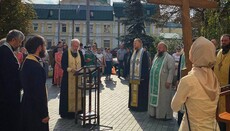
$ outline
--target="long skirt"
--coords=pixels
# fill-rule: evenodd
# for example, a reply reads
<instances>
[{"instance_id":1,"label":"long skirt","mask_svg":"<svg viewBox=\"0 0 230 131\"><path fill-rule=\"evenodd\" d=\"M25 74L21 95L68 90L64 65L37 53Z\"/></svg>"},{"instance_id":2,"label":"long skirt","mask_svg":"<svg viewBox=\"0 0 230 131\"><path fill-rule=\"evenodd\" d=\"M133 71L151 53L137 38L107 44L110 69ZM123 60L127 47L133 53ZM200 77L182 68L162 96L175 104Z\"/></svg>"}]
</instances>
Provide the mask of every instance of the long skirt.
<instances>
[{"instance_id":1,"label":"long skirt","mask_svg":"<svg viewBox=\"0 0 230 131\"><path fill-rule=\"evenodd\" d=\"M105 74L106 75L111 75L112 69L112 61L106 61Z\"/></svg>"}]
</instances>

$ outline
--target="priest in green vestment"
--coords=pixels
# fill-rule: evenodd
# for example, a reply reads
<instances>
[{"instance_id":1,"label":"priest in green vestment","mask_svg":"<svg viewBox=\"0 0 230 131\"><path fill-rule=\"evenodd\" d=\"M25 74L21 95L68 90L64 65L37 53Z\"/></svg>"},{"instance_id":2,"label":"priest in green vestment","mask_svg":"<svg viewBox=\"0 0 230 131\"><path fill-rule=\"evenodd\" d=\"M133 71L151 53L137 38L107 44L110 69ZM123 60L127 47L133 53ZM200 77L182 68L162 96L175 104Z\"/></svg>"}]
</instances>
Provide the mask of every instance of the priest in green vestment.
<instances>
[{"instance_id":1,"label":"priest in green vestment","mask_svg":"<svg viewBox=\"0 0 230 131\"><path fill-rule=\"evenodd\" d=\"M158 51L158 52L155 56L153 62L150 72L149 87L149 107L148 112L150 116L155 117L158 119L172 119L173 117L173 113L171 108L170 105L172 97L172 82L174 75L175 67L175 63L173 57L169 54L167 52L167 47L165 43L164 42L160 42L157 47Z\"/></svg>"},{"instance_id":2,"label":"priest in green vestment","mask_svg":"<svg viewBox=\"0 0 230 131\"><path fill-rule=\"evenodd\" d=\"M135 38L133 43L134 49L130 62L130 75L129 94L129 101L128 106L130 110L137 111L147 111L148 103L148 87L149 73L148 66L149 64L147 52L143 50L142 45L143 45L141 39L137 38Z\"/></svg>"}]
</instances>

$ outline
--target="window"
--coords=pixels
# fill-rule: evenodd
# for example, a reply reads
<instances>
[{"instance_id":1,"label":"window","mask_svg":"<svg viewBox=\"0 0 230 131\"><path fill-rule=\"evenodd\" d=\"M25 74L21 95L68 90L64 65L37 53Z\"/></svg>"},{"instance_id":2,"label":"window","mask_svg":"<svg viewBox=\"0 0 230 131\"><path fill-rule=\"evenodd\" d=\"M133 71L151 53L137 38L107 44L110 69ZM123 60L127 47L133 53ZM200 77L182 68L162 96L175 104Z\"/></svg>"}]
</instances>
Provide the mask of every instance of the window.
<instances>
[{"instance_id":1,"label":"window","mask_svg":"<svg viewBox=\"0 0 230 131\"><path fill-rule=\"evenodd\" d=\"M94 12L92 11L90 11L90 18L94 18Z\"/></svg>"},{"instance_id":2,"label":"window","mask_svg":"<svg viewBox=\"0 0 230 131\"><path fill-rule=\"evenodd\" d=\"M62 28L62 32L66 32L66 24L61 24Z\"/></svg>"},{"instance_id":3,"label":"window","mask_svg":"<svg viewBox=\"0 0 230 131\"><path fill-rule=\"evenodd\" d=\"M79 25L75 25L75 32L79 33L80 32L80 28Z\"/></svg>"},{"instance_id":4,"label":"window","mask_svg":"<svg viewBox=\"0 0 230 131\"><path fill-rule=\"evenodd\" d=\"M38 30L38 23L33 23L33 30L37 32Z\"/></svg>"},{"instance_id":5,"label":"window","mask_svg":"<svg viewBox=\"0 0 230 131\"><path fill-rule=\"evenodd\" d=\"M104 33L110 33L110 25L104 25Z\"/></svg>"},{"instance_id":6,"label":"window","mask_svg":"<svg viewBox=\"0 0 230 131\"><path fill-rule=\"evenodd\" d=\"M110 48L110 40L104 40L104 48Z\"/></svg>"},{"instance_id":7,"label":"window","mask_svg":"<svg viewBox=\"0 0 230 131\"><path fill-rule=\"evenodd\" d=\"M145 30L146 28L146 33L148 33L149 35L150 31L150 23L148 22L147 21L146 26Z\"/></svg>"},{"instance_id":8,"label":"window","mask_svg":"<svg viewBox=\"0 0 230 131\"><path fill-rule=\"evenodd\" d=\"M50 49L52 45L52 40L51 39L47 39L47 49Z\"/></svg>"},{"instance_id":9,"label":"window","mask_svg":"<svg viewBox=\"0 0 230 131\"><path fill-rule=\"evenodd\" d=\"M49 23L47 25L47 32L52 32L52 25L53 24Z\"/></svg>"},{"instance_id":10,"label":"window","mask_svg":"<svg viewBox=\"0 0 230 131\"><path fill-rule=\"evenodd\" d=\"M93 33L93 25L90 25L90 33Z\"/></svg>"},{"instance_id":11,"label":"window","mask_svg":"<svg viewBox=\"0 0 230 131\"><path fill-rule=\"evenodd\" d=\"M150 10L147 10L147 15L150 15Z\"/></svg>"},{"instance_id":12,"label":"window","mask_svg":"<svg viewBox=\"0 0 230 131\"><path fill-rule=\"evenodd\" d=\"M89 43L90 41L89 45L92 45L94 42L92 38L90 38L90 39Z\"/></svg>"}]
</instances>

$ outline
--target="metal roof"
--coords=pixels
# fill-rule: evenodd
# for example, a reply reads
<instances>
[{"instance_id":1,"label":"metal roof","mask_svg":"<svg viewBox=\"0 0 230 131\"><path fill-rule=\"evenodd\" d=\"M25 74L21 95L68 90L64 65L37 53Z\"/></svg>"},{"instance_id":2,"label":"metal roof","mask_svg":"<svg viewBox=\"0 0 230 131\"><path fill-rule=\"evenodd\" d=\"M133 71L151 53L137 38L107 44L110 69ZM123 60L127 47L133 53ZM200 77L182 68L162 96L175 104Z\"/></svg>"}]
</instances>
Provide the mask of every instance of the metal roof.
<instances>
[{"instance_id":1,"label":"metal roof","mask_svg":"<svg viewBox=\"0 0 230 131\"><path fill-rule=\"evenodd\" d=\"M60 5L60 19L63 20L86 20L86 6L84 5ZM59 5L41 4L34 4L33 6L37 14L38 19L45 19L54 20L58 20L58 15ZM100 21L113 21L113 7L111 6L90 6L90 18L91 20Z\"/></svg>"},{"instance_id":2,"label":"metal roof","mask_svg":"<svg viewBox=\"0 0 230 131\"><path fill-rule=\"evenodd\" d=\"M114 2L113 4L114 14L115 12L115 17L125 17L125 15L123 11L126 5L126 3L122 2ZM149 15L149 16L153 15L157 13L159 9L159 5L152 4L148 4L144 3L142 4L145 10L145 14ZM149 14L147 14L147 11L149 11Z\"/></svg>"}]
</instances>

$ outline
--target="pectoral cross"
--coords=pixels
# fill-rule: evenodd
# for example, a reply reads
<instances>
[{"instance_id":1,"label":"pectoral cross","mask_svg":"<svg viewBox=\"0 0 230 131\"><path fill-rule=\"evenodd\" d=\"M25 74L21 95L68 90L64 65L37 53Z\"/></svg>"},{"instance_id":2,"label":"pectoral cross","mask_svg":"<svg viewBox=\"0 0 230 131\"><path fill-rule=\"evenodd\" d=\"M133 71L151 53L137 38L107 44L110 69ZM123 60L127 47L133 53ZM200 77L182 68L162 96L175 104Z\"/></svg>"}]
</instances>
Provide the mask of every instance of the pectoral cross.
<instances>
[{"instance_id":1,"label":"pectoral cross","mask_svg":"<svg viewBox=\"0 0 230 131\"><path fill-rule=\"evenodd\" d=\"M195 8L216 8L217 6L217 2L212 0L147 0L148 3L161 4L165 5L169 5L180 6L182 9L182 23L183 37L184 49L185 54L186 68L189 70L191 70L192 66L192 64L189 60L189 53L188 53L192 44L192 31L190 17L190 7Z\"/></svg>"},{"instance_id":2,"label":"pectoral cross","mask_svg":"<svg viewBox=\"0 0 230 131\"><path fill-rule=\"evenodd\" d=\"M138 58L135 63L136 63L135 68L135 72L138 72L139 66L138 65L140 64L140 60Z\"/></svg>"},{"instance_id":3,"label":"pectoral cross","mask_svg":"<svg viewBox=\"0 0 230 131\"><path fill-rule=\"evenodd\" d=\"M140 60L138 58L136 61L136 65L138 66L140 64Z\"/></svg>"}]
</instances>

